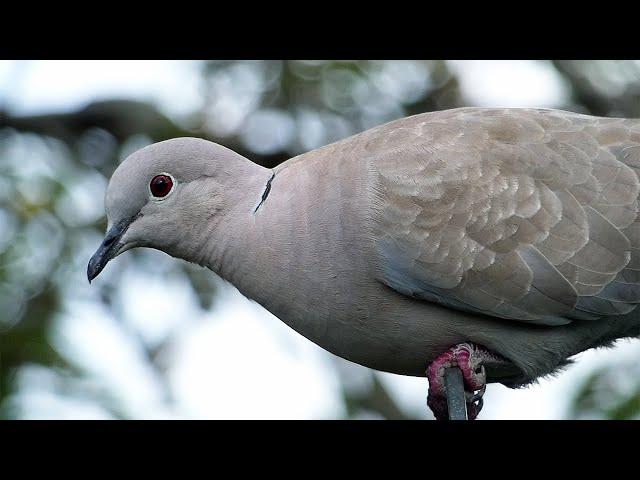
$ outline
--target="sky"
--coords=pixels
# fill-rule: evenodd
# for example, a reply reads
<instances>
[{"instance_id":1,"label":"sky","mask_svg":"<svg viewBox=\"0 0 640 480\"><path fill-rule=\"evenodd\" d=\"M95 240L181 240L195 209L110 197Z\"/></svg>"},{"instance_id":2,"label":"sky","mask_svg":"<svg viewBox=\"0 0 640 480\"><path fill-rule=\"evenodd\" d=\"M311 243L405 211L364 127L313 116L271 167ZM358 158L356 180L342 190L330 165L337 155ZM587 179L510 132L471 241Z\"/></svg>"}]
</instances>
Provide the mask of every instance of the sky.
<instances>
[{"instance_id":1,"label":"sky","mask_svg":"<svg viewBox=\"0 0 640 480\"><path fill-rule=\"evenodd\" d=\"M130 325L121 325L95 301L95 291L86 284L84 264L96 246L87 244L78 254L77 282L84 294L69 302L58 320L55 342L70 357L86 365L94 378L118 393L136 418L338 418L344 414L338 368L350 370L356 389L358 381L366 381L366 369L331 355L289 328L260 306L242 296L233 286L219 280L219 299L212 310L202 313L187 286L177 280L109 266L102 276L119 275L123 286L120 301ZM72 110L93 100L117 97L150 99L169 115L180 118L200 106L203 88L197 61L1 61L0 66L0 106L16 114L33 114L56 110ZM456 61L449 64L459 74L461 91L470 105L550 107L562 101L567 89L550 65L529 61ZM497 384L488 387L481 419L562 419L573 387L595 367L614 358L627 358L638 353L638 342L623 342L614 350L589 351L580 355L577 363L562 373L526 389L512 390ZM62 398L52 392L55 378L35 366L23 372L21 398L27 418L109 418L109 414L91 403ZM158 342L172 333L175 337L169 353L168 378L178 407L168 408L162 399L162 390L155 374L146 368L139 351L125 333L133 327L149 342ZM418 418L431 418L426 408L426 379L379 373L379 377L397 401ZM157 251L144 251L147 260L161 266L177 261ZM142 312L150 308L161 313L151 323ZM106 188L99 181L91 188ZM115 261L126 263L124 255Z\"/></svg>"}]
</instances>

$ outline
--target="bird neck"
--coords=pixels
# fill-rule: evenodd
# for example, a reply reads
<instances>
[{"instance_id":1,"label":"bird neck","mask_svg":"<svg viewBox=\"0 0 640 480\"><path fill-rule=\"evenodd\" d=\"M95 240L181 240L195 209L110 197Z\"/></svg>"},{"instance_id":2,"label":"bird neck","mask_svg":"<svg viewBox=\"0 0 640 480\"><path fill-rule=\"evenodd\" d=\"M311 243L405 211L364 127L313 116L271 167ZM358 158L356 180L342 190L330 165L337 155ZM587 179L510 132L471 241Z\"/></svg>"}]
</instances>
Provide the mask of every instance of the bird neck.
<instances>
[{"instance_id":1,"label":"bird neck","mask_svg":"<svg viewBox=\"0 0 640 480\"><path fill-rule=\"evenodd\" d=\"M227 212L217 218L218 224L213 227L207 245L202 247L208 254L199 263L209 268L239 289L242 294L268 308L274 299L286 293L282 291L283 279L299 259L294 258L292 244L295 239L298 247L309 242L307 237L298 233L306 229L298 225L305 220L296 215L300 200L294 193L308 186L299 184L299 178L287 175L280 179L280 174L256 165L257 169L246 173L233 188L233 201L229 204Z\"/></svg>"},{"instance_id":2,"label":"bird neck","mask_svg":"<svg viewBox=\"0 0 640 480\"><path fill-rule=\"evenodd\" d=\"M260 253L259 250L261 238L256 230L256 226L262 218L260 214L264 203L268 199L274 174L272 170L260 166L243 158L224 179L222 186L223 206L215 205L202 205L206 212L200 212L198 216L205 218L197 235L192 235L186 240L197 239L189 248L181 250L189 252L186 260L209 268L226 280L235 283L245 276L251 262L255 262ZM211 216L215 208L222 209Z\"/></svg>"},{"instance_id":3,"label":"bird neck","mask_svg":"<svg viewBox=\"0 0 640 480\"><path fill-rule=\"evenodd\" d=\"M237 202L232 213L219 220L225 223L216 228L216 237L206 266L234 285L245 296L257 302L291 326L310 320L309 304L319 305L331 301L332 295L323 295L328 291L340 288L340 281L346 281L337 270L347 263L353 261L347 253L342 257L342 252L357 252L360 248L357 244L363 240L354 233L360 231L354 217L348 215L352 202L342 197L354 195L358 189L346 189L334 188L337 182L325 179L339 179L340 166L310 158L305 162L291 160L271 171L266 169L244 186L245 197ZM346 224L339 222L345 215L354 220ZM351 243L350 249L339 248L345 243Z\"/></svg>"},{"instance_id":4,"label":"bird neck","mask_svg":"<svg viewBox=\"0 0 640 480\"><path fill-rule=\"evenodd\" d=\"M325 333L326 319L322 312L331 311L337 301L345 307L334 315L333 321L341 321L339 315L348 313L347 304L360 302L360 297L343 295L357 284L363 284L371 278L370 251L371 246L362 206L370 180L366 169L341 161L339 156L310 153L301 158L293 158L272 170L257 170L244 180L237 190L241 195L225 215L221 215L209 241L208 257L203 264L231 283L246 297L257 302L292 328L313 341L319 342ZM345 176L358 179L344 189L340 180Z\"/></svg>"}]
</instances>

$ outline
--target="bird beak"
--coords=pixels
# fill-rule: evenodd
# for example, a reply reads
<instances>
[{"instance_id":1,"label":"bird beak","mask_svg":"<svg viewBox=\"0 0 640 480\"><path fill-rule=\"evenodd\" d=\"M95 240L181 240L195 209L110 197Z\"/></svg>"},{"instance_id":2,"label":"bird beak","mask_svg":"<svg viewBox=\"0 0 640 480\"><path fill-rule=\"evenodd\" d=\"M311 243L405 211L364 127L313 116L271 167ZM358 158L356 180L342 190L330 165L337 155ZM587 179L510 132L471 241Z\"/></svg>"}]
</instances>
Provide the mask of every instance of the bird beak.
<instances>
[{"instance_id":1,"label":"bird beak","mask_svg":"<svg viewBox=\"0 0 640 480\"><path fill-rule=\"evenodd\" d=\"M120 241L122 237L134 219L133 217L119 222L108 231L102 243L89 261L87 271L87 275L89 283L100 274L109 261L116 257L121 252L123 245Z\"/></svg>"}]
</instances>

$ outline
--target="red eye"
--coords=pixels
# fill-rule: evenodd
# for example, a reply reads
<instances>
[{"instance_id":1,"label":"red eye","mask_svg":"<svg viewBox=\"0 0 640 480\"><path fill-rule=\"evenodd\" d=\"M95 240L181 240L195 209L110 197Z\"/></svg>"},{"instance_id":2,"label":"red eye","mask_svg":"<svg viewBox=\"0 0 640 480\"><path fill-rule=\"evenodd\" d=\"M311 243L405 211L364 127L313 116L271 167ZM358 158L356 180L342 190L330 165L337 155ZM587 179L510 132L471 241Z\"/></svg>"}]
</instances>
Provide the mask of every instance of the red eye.
<instances>
[{"instance_id":1,"label":"red eye","mask_svg":"<svg viewBox=\"0 0 640 480\"><path fill-rule=\"evenodd\" d=\"M171 177L167 175L157 175L151 180L150 184L150 188L151 192L154 197L165 197L172 190L173 186L173 181Z\"/></svg>"}]
</instances>

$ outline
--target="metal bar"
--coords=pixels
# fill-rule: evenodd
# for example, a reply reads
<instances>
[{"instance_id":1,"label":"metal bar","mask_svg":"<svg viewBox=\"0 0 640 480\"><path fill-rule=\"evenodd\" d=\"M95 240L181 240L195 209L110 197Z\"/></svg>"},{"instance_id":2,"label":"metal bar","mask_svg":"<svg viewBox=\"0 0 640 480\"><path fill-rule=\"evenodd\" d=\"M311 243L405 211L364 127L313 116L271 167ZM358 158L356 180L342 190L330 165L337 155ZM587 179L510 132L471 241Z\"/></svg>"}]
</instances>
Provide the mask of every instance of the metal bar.
<instances>
[{"instance_id":1,"label":"metal bar","mask_svg":"<svg viewBox=\"0 0 640 480\"><path fill-rule=\"evenodd\" d=\"M445 384L447 400L449 420L467 420L468 418L463 379L461 370L457 367L452 367L445 369Z\"/></svg>"}]
</instances>

